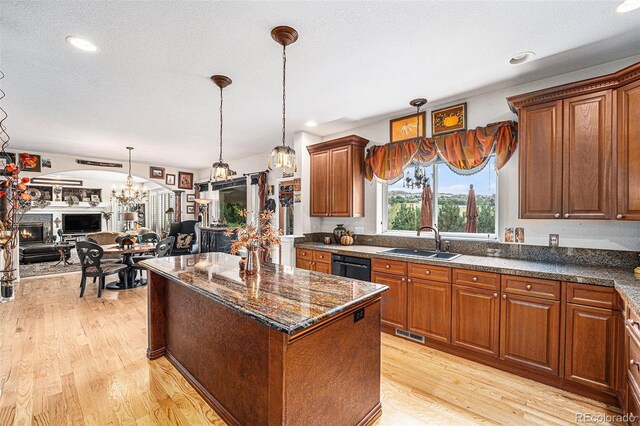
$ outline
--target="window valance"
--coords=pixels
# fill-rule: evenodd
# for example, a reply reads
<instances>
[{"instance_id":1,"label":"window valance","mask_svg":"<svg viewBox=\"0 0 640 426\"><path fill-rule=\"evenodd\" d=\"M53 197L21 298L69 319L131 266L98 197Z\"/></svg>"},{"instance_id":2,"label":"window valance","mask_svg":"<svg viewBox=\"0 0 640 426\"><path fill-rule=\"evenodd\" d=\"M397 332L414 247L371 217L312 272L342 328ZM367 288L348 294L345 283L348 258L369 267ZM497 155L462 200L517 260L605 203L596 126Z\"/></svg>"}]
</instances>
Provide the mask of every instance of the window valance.
<instances>
[{"instance_id":1,"label":"window valance","mask_svg":"<svg viewBox=\"0 0 640 426\"><path fill-rule=\"evenodd\" d=\"M485 167L491 155L495 153L495 167L496 171L500 170L508 161L516 150L517 142L517 123L512 121L504 121L473 129L434 137L375 146L368 149L365 161L365 177L371 181L375 176L377 180L387 183L394 183L403 176L403 170L411 163L424 166L432 164L440 157L454 172L467 175L479 172Z\"/></svg>"}]
</instances>

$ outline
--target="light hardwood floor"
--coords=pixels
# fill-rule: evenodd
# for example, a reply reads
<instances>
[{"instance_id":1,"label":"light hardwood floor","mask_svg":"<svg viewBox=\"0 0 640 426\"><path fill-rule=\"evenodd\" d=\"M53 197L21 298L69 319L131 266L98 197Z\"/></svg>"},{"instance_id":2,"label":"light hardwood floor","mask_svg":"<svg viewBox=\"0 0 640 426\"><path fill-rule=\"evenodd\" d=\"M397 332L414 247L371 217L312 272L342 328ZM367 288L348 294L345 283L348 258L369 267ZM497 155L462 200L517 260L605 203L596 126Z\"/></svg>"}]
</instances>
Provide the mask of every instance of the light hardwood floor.
<instances>
[{"instance_id":1,"label":"light hardwood floor","mask_svg":"<svg viewBox=\"0 0 640 426\"><path fill-rule=\"evenodd\" d=\"M174 368L164 359L151 362L146 359L146 288L116 293L107 290L101 299L96 298L96 286L89 284L84 299L78 299L79 274L24 279L19 285L15 303L0 305L0 425L50 425L83 424L91 425L148 424L179 425L224 424ZM600 403L390 336L382 335L382 399L383 415L376 425L473 424L546 425L575 423L576 413L613 414L617 412Z\"/></svg>"}]
</instances>

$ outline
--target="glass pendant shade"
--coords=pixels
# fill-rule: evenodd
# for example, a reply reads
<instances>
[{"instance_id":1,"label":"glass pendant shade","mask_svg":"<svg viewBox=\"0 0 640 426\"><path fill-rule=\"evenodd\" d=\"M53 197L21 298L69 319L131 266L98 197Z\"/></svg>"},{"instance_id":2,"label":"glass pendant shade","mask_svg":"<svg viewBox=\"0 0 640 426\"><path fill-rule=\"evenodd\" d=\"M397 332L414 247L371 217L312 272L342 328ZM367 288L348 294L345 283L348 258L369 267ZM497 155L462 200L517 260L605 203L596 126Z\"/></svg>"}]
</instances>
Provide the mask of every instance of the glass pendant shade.
<instances>
[{"instance_id":1,"label":"glass pendant shade","mask_svg":"<svg viewBox=\"0 0 640 426\"><path fill-rule=\"evenodd\" d=\"M287 146L280 145L273 148L269 158L269 164L271 168L282 168L284 172L292 173L297 171L295 150Z\"/></svg>"},{"instance_id":2,"label":"glass pendant shade","mask_svg":"<svg viewBox=\"0 0 640 426\"><path fill-rule=\"evenodd\" d=\"M216 182L226 180L237 174L236 172L230 169L228 164L224 162L219 161L214 163L213 163L210 174L210 180Z\"/></svg>"}]
</instances>

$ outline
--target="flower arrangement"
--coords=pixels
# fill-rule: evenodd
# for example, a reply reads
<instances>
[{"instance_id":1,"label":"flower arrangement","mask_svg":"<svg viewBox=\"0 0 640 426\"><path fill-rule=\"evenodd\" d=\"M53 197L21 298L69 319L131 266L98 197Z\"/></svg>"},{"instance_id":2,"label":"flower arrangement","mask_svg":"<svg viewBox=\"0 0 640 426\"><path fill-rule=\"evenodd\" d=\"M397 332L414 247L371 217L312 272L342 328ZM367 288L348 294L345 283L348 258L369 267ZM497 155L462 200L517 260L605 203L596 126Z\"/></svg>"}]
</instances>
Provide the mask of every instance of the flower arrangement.
<instances>
[{"instance_id":1,"label":"flower arrangement","mask_svg":"<svg viewBox=\"0 0 640 426\"><path fill-rule=\"evenodd\" d=\"M19 224L28 209L32 198L28 191L29 177L20 177L21 171L25 168L31 168L37 166L37 157L26 153L21 153L18 158L18 164L11 162L4 167L4 180L0 181L0 201L5 206L0 223L0 244L3 252L4 268L1 272L0 280L2 288L2 300L13 300L13 285L15 268L14 253L18 243ZM3 150L0 155L9 158Z\"/></svg>"},{"instance_id":2,"label":"flower arrangement","mask_svg":"<svg viewBox=\"0 0 640 426\"><path fill-rule=\"evenodd\" d=\"M232 240L231 253L235 255L245 247L247 250L247 260L245 272L250 274L259 271L259 260L257 250L260 249L266 251L272 246L280 245L281 241L280 236L283 235L283 231L275 227L270 223L274 213L269 210L264 210L253 222L246 225L229 228L225 231L225 235L230 236L235 233L237 235L236 239ZM249 215L246 209L241 212L241 216L246 218Z\"/></svg>"}]
</instances>

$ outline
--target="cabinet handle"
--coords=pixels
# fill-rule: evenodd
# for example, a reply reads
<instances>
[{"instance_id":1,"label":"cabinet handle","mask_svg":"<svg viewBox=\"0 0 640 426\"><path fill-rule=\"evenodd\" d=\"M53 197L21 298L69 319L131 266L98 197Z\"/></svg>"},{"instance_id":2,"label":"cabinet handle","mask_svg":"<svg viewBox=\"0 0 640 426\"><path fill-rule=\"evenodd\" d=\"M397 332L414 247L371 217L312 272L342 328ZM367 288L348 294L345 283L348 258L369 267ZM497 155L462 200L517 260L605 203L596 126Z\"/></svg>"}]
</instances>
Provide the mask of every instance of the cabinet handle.
<instances>
[{"instance_id":1,"label":"cabinet handle","mask_svg":"<svg viewBox=\"0 0 640 426\"><path fill-rule=\"evenodd\" d=\"M630 367L636 366L636 369L637 367L640 372L640 363L637 361L633 359L631 359L630 362Z\"/></svg>"},{"instance_id":2,"label":"cabinet handle","mask_svg":"<svg viewBox=\"0 0 640 426\"><path fill-rule=\"evenodd\" d=\"M425 270L425 274L428 275L430 274L430 270Z\"/></svg>"},{"instance_id":3,"label":"cabinet handle","mask_svg":"<svg viewBox=\"0 0 640 426\"><path fill-rule=\"evenodd\" d=\"M492 295L497 298L498 297L498 293L496 292Z\"/></svg>"},{"instance_id":4,"label":"cabinet handle","mask_svg":"<svg viewBox=\"0 0 640 426\"><path fill-rule=\"evenodd\" d=\"M412 282L411 278L409 278L408 277L407 282L411 283L409 282Z\"/></svg>"},{"instance_id":5,"label":"cabinet handle","mask_svg":"<svg viewBox=\"0 0 640 426\"><path fill-rule=\"evenodd\" d=\"M560 218L561 217L560 213L557 213L553 216L556 218Z\"/></svg>"},{"instance_id":6,"label":"cabinet handle","mask_svg":"<svg viewBox=\"0 0 640 426\"><path fill-rule=\"evenodd\" d=\"M507 299L507 295L505 294L503 294L502 297L503 299Z\"/></svg>"},{"instance_id":7,"label":"cabinet handle","mask_svg":"<svg viewBox=\"0 0 640 426\"><path fill-rule=\"evenodd\" d=\"M638 327L639 324L640 326L640 323L632 319L628 319L627 322L629 325L633 327L634 326Z\"/></svg>"},{"instance_id":8,"label":"cabinet handle","mask_svg":"<svg viewBox=\"0 0 640 426\"><path fill-rule=\"evenodd\" d=\"M401 279L402 282L405 282L406 279L403 277Z\"/></svg>"},{"instance_id":9,"label":"cabinet handle","mask_svg":"<svg viewBox=\"0 0 640 426\"><path fill-rule=\"evenodd\" d=\"M616 217L616 219L623 219L624 217L624 215L620 214L619 213Z\"/></svg>"},{"instance_id":10,"label":"cabinet handle","mask_svg":"<svg viewBox=\"0 0 640 426\"><path fill-rule=\"evenodd\" d=\"M472 281L475 282L479 281L478 280L478 279L475 275L473 278L472 276Z\"/></svg>"},{"instance_id":11,"label":"cabinet handle","mask_svg":"<svg viewBox=\"0 0 640 426\"><path fill-rule=\"evenodd\" d=\"M526 290L530 291L532 289L532 285L531 284L527 284L526 286Z\"/></svg>"},{"instance_id":12,"label":"cabinet handle","mask_svg":"<svg viewBox=\"0 0 640 426\"><path fill-rule=\"evenodd\" d=\"M564 216L564 218L568 219L570 216L569 212L568 214L567 212Z\"/></svg>"},{"instance_id":13,"label":"cabinet handle","mask_svg":"<svg viewBox=\"0 0 640 426\"><path fill-rule=\"evenodd\" d=\"M390 265L388 264L384 266L386 267L384 268L389 269L390 267Z\"/></svg>"}]
</instances>

